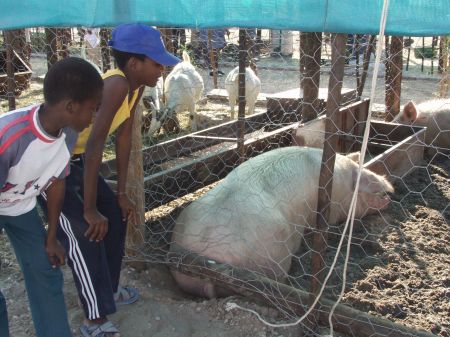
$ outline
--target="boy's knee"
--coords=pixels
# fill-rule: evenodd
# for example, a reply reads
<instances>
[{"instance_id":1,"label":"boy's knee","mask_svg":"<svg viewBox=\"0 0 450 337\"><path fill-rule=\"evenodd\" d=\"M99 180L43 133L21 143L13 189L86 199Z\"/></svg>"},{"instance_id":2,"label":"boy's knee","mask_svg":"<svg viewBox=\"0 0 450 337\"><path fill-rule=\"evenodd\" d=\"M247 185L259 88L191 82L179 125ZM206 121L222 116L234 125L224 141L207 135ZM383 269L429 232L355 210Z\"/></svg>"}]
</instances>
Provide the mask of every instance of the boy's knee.
<instances>
[{"instance_id":1,"label":"boy's knee","mask_svg":"<svg viewBox=\"0 0 450 337\"><path fill-rule=\"evenodd\" d=\"M47 260L47 263L43 262L34 264L26 264L23 266L24 270L23 271L26 278L31 279L33 283L43 285L50 288L57 292L61 290L63 285L63 276L60 268L53 268Z\"/></svg>"},{"instance_id":2,"label":"boy's knee","mask_svg":"<svg viewBox=\"0 0 450 337\"><path fill-rule=\"evenodd\" d=\"M63 276L61 270L58 268L53 268L49 269L40 271L41 282L42 281L47 283L42 285L47 289L47 291L48 295L53 296L61 296L63 288Z\"/></svg>"}]
</instances>

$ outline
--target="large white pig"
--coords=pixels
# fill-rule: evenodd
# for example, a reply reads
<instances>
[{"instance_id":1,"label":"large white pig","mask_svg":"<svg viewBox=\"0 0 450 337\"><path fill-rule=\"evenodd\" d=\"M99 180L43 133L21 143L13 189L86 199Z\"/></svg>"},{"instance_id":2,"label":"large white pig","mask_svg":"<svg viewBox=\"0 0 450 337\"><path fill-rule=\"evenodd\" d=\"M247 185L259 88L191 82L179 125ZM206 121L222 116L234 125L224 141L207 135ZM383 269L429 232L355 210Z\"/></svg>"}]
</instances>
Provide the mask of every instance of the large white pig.
<instances>
[{"instance_id":1,"label":"large white pig","mask_svg":"<svg viewBox=\"0 0 450 337\"><path fill-rule=\"evenodd\" d=\"M450 150L450 99L437 99L435 100L426 101L417 105L411 101L406 104L401 112L394 118L393 122L397 122L402 124L427 127L425 138L425 143L439 151L448 153Z\"/></svg>"},{"instance_id":2,"label":"large white pig","mask_svg":"<svg viewBox=\"0 0 450 337\"><path fill-rule=\"evenodd\" d=\"M192 251L216 261L260 272L272 278L281 279L285 278L290 267L293 254L299 249L304 229L315 224L322 150L311 148L294 146L270 151L248 160L235 169L215 187L184 209L176 221L173 232L171 250L176 252L179 247ZM354 161L342 155L337 155L334 174L330 223L338 223L346 218L355 184L358 167ZM393 187L385 178L365 169L362 173L360 185L358 192L357 218L386 208L390 200L384 193L393 191ZM183 290L199 296L212 297L223 294L210 282L186 275L174 270L173 274L177 282Z\"/></svg>"}]
</instances>

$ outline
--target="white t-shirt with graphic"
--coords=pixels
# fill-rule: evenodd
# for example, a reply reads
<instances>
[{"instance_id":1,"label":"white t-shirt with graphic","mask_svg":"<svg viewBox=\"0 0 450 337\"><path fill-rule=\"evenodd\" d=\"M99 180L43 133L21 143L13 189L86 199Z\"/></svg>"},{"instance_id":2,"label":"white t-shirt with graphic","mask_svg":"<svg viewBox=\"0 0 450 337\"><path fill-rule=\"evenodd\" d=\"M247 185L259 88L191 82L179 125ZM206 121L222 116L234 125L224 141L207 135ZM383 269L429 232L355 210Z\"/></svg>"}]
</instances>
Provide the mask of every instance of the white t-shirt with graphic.
<instances>
[{"instance_id":1,"label":"white t-shirt with graphic","mask_svg":"<svg viewBox=\"0 0 450 337\"><path fill-rule=\"evenodd\" d=\"M74 130L68 127L62 129L58 137L54 137L46 133L40 123L38 117L40 106L36 105L16 110L0 115L0 215L15 216L23 214L33 209L36 204L36 197L56 179L61 179L67 176L69 172L69 160L78 135Z\"/></svg>"}]
</instances>

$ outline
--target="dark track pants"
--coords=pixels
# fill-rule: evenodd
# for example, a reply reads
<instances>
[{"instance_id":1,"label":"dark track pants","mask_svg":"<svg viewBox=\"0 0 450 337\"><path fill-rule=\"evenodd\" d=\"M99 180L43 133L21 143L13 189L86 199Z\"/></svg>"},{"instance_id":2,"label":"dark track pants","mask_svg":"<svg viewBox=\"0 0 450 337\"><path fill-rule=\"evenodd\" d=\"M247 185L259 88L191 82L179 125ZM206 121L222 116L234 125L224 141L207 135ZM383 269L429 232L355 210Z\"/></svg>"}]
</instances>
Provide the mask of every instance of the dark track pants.
<instances>
[{"instance_id":1,"label":"dark track pants","mask_svg":"<svg viewBox=\"0 0 450 337\"><path fill-rule=\"evenodd\" d=\"M106 183L103 178L99 176L97 190L97 210L108 219L108 233L101 242L91 242L83 235L89 227L83 216L83 159L79 158L71 163L71 172L66 181L66 188L64 204L57 234L58 239L66 250L68 263L71 268L80 299L82 303L86 318L93 320L114 313L116 309L113 293L117 291L120 275L121 265L124 254L124 248L126 232L126 223L122 221L121 212L115 195Z\"/></svg>"},{"instance_id":2,"label":"dark track pants","mask_svg":"<svg viewBox=\"0 0 450 337\"><path fill-rule=\"evenodd\" d=\"M37 337L68 337L72 336L68 322L63 293L63 279L61 270L50 265L45 249L46 231L38 214L36 208L20 216L8 216L0 215L0 228L4 229L13 247L24 277L30 307ZM9 337L6 303L0 290L0 337Z\"/></svg>"}]
</instances>

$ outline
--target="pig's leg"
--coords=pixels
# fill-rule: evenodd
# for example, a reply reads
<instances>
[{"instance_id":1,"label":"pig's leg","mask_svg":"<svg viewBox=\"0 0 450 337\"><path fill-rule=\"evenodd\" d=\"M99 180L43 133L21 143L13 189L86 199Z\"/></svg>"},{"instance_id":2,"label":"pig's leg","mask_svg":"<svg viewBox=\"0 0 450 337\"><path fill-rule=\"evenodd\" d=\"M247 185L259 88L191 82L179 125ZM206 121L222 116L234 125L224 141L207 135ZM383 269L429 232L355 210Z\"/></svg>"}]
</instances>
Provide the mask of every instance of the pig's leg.
<instances>
[{"instance_id":1,"label":"pig's leg","mask_svg":"<svg viewBox=\"0 0 450 337\"><path fill-rule=\"evenodd\" d=\"M232 291L221 287L216 286L211 282L207 280L190 276L182 273L176 270L171 270L172 274L178 285L184 292L197 296L211 299L214 298L231 296L236 294Z\"/></svg>"},{"instance_id":2,"label":"pig's leg","mask_svg":"<svg viewBox=\"0 0 450 337\"><path fill-rule=\"evenodd\" d=\"M176 270L171 270L173 276L180 288L187 293L201 297L205 297L211 299L217 297L216 291L213 283L206 280L190 276L182 273Z\"/></svg>"}]
</instances>

